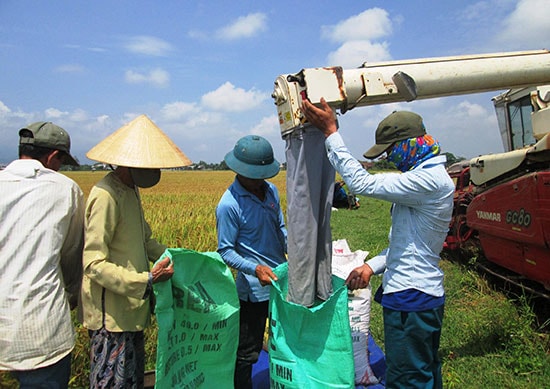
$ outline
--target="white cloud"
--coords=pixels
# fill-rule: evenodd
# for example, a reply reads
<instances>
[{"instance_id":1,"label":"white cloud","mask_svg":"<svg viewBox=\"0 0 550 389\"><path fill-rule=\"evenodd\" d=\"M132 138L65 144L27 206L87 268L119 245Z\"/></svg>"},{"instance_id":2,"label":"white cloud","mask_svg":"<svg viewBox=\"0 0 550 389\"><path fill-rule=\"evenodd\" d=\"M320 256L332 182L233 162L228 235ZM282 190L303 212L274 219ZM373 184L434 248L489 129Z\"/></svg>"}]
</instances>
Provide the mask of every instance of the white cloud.
<instances>
[{"instance_id":1,"label":"white cloud","mask_svg":"<svg viewBox=\"0 0 550 389\"><path fill-rule=\"evenodd\" d=\"M460 103L459 102L457 111L462 115L463 114L469 117L481 118L485 118L489 115L486 109L480 105L469 101L464 101Z\"/></svg>"},{"instance_id":2,"label":"white cloud","mask_svg":"<svg viewBox=\"0 0 550 389\"><path fill-rule=\"evenodd\" d=\"M550 17L550 9L546 0L485 0L476 2L465 7L456 17L457 26L464 31L464 38L470 40L475 47L482 51L495 52L514 50L525 50L547 48L550 31L550 25L547 21Z\"/></svg>"},{"instance_id":3,"label":"white cloud","mask_svg":"<svg viewBox=\"0 0 550 389\"><path fill-rule=\"evenodd\" d=\"M435 109L427 105L423 105L422 113L429 133L435 136L441 144L444 152L448 151L458 156L469 158L479 155L504 151L494 111L490 110L477 102L489 97L484 95L467 98L457 96L442 99L446 103Z\"/></svg>"},{"instance_id":4,"label":"white cloud","mask_svg":"<svg viewBox=\"0 0 550 389\"><path fill-rule=\"evenodd\" d=\"M188 118L192 114L196 114L198 109L195 103L178 102L176 102L165 104L161 110L161 114L164 120L172 121L184 119Z\"/></svg>"},{"instance_id":5,"label":"white cloud","mask_svg":"<svg viewBox=\"0 0 550 389\"><path fill-rule=\"evenodd\" d=\"M51 119L55 119L59 118L68 114L69 113L65 111L61 111L55 108L49 108L44 111L46 118Z\"/></svg>"},{"instance_id":6,"label":"white cloud","mask_svg":"<svg viewBox=\"0 0 550 389\"><path fill-rule=\"evenodd\" d=\"M406 110L416 112L423 117L428 133L433 136L440 142L443 152L450 152L457 156L470 158L483 154L496 153L504 151L494 111L491 107L490 100L494 93L489 92L470 96L455 96L432 99L420 100L409 103L394 103L362 107L340 116L340 131L353 155L360 159L364 159L362 154L375 143L375 131L380 121L394 110Z\"/></svg>"},{"instance_id":7,"label":"white cloud","mask_svg":"<svg viewBox=\"0 0 550 389\"><path fill-rule=\"evenodd\" d=\"M156 87L167 87L170 81L170 76L168 72L163 69L159 68L155 68L147 73L140 73L136 71L130 70L126 71L125 76L126 82L133 84L140 84L145 83L150 84Z\"/></svg>"},{"instance_id":8,"label":"white cloud","mask_svg":"<svg viewBox=\"0 0 550 389\"><path fill-rule=\"evenodd\" d=\"M495 10L495 4L493 4L493 1L479 1L472 4L466 5L460 14L462 19L468 20L477 21L492 14L490 12Z\"/></svg>"},{"instance_id":9,"label":"white cloud","mask_svg":"<svg viewBox=\"0 0 550 389\"><path fill-rule=\"evenodd\" d=\"M0 102L0 116L4 116L10 113L11 111L1 100Z\"/></svg>"},{"instance_id":10,"label":"white cloud","mask_svg":"<svg viewBox=\"0 0 550 389\"><path fill-rule=\"evenodd\" d=\"M134 53L147 55L154 56L165 56L173 50L173 46L169 43L159 38L154 37L150 36L141 35L128 38L122 45L129 51Z\"/></svg>"},{"instance_id":11,"label":"white cloud","mask_svg":"<svg viewBox=\"0 0 550 389\"><path fill-rule=\"evenodd\" d=\"M222 39L228 40L232 40L244 38L250 38L267 29L267 16L263 13L253 13L240 17L229 25L222 28L217 32L217 36Z\"/></svg>"},{"instance_id":12,"label":"white cloud","mask_svg":"<svg viewBox=\"0 0 550 389\"><path fill-rule=\"evenodd\" d=\"M62 46L65 48L75 50L85 50L93 52L106 52L106 49L99 47L84 47L80 45L74 44L66 44Z\"/></svg>"},{"instance_id":13,"label":"white cloud","mask_svg":"<svg viewBox=\"0 0 550 389\"><path fill-rule=\"evenodd\" d=\"M54 71L60 73L82 73L86 70L85 69L84 67L78 64L64 64L66 65L61 65L55 68Z\"/></svg>"},{"instance_id":14,"label":"white cloud","mask_svg":"<svg viewBox=\"0 0 550 389\"><path fill-rule=\"evenodd\" d=\"M70 120L74 122L84 122L89 120L89 116L85 110L81 109L77 108L79 109L75 109L71 114L70 112Z\"/></svg>"},{"instance_id":15,"label":"white cloud","mask_svg":"<svg viewBox=\"0 0 550 389\"><path fill-rule=\"evenodd\" d=\"M276 135L280 135L280 129L277 115L274 115L262 118L258 124L252 128L251 133L252 134L258 135L266 137Z\"/></svg>"},{"instance_id":16,"label":"white cloud","mask_svg":"<svg viewBox=\"0 0 550 389\"><path fill-rule=\"evenodd\" d=\"M195 109L177 119L173 117L169 118L164 117L161 111L161 118L157 124L176 141L178 140L191 141L201 140L203 141L218 137L225 137L228 126L228 120L222 115L218 113L201 111L200 109Z\"/></svg>"},{"instance_id":17,"label":"white cloud","mask_svg":"<svg viewBox=\"0 0 550 389\"><path fill-rule=\"evenodd\" d=\"M108 115L104 115L92 117L83 109L78 108L72 111L63 111L53 107L37 112L13 111L0 100L0 137L5 140L4 144L10 146L6 148L0 147L0 161L7 162L16 157L17 150L18 134L19 129L30 123L47 120L55 123L68 131L72 139L71 153L82 160L86 151L101 138L111 132L113 128L107 128L109 117Z\"/></svg>"},{"instance_id":18,"label":"white cloud","mask_svg":"<svg viewBox=\"0 0 550 389\"><path fill-rule=\"evenodd\" d=\"M368 41L378 39L392 34L392 25L387 11L379 8L372 8L355 15L332 26L323 26L321 30L322 36L334 42L343 43L349 41Z\"/></svg>"},{"instance_id":19,"label":"white cloud","mask_svg":"<svg viewBox=\"0 0 550 389\"><path fill-rule=\"evenodd\" d=\"M208 34L205 32L195 29L188 31L187 36L192 39L201 40L205 40L207 39L209 34Z\"/></svg>"},{"instance_id":20,"label":"white cloud","mask_svg":"<svg viewBox=\"0 0 550 389\"><path fill-rule=\"evenodd\" d=\"M213 134L211 133L216 132L220 125L223 127L219 133L223 134L224 129L227 128L227 120L223 116L218 113L212 112L205 112L197 111L188 117L185 123L186 128L192 128L198 130L193 132L193 136L197 138L202 138L208 133Z\"/></svg>"},{"instance_id":21,"label":"white cloud","mask_svg":"<svg viewBox=\"0 0 550 389\"><path fill-rule=\"evenodd\" d=\"M341 66L345 68L357 68L365 62L374 62L390 60L391 56L389 52L387 43L374 43L367 41L351 41L343 43L336 51L329 53L326 63L330 66Z\"/></svg>"},{"instance_id":22,"label":"white cloud","mask_svg":"<svg viewBox=\"0 0 550 389\"><path fill-rule=\"evenodd\" d=\"M548 38L550 35L550 8L547 0L519 0L514 10L502 23L503 29L499 32L498 39L501 42L506 42L509 47L520 47L525 45L525 42L531 42L535 45L539 44L541 48L547 48L548 44Z\"/></svg>"},{"instance_id":23,"label":"white cloud","mask_svg":"<svg viewBox=\"0 0 550 389\"><path fill-rule=\"evenodd\" d=\"M96 122L101 125L107 125L110 119L109 115L101 115L96 118Z\"/></svg>"},{"instance_id":24,"label":"white cloud","mask_svg":"<svg viewBox=\"0 0 550 389\"><path fill-rule=\"evenodd\" d=\"M120 123L121 126L135 119L143 113L139 112L126 112L122 115L122 119Z\"/></svg>"},{"instance_id":25,"label":"white cloud","mask_svg":"<svg viewBox=\"0 0 550 389\"><path fill-rule=\"evenodd\" d=\"M390 60L389 44L385 41L375 42L379 39L391 35L392 31L392 23L387 12L379 8L372 8L342 21L332 26L323 26L321 33L324 38L333 42L341 44L337 49L329 53L327 57L327 65L332 66L357 67L365 62L369 62Z\"/></svg>"},{"instance_id":26,"label":"white cloud","mask_svg":"<svg viewBox=\"0 0 550 389\"><path fill-rule=\"evenodd\" d=\"M267 95L254 89L247 91L241 88L237 88L228 81L217 89L202 96L201 102L205 106L211 109L230 112L239 112L253 109L262 104L268 97Z\"/></svg>"}]
</instances>

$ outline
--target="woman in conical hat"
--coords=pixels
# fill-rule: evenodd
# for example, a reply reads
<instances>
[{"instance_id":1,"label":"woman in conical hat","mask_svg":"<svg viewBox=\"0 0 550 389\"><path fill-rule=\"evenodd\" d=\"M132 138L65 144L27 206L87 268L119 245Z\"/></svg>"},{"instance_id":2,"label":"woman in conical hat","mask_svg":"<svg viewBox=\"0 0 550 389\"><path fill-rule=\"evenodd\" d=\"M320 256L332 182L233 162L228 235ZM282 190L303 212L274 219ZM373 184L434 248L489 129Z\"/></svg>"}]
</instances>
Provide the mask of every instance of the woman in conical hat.
<instances>
[{"instance_id":1,"label":"woman in conical hat","mask_svg":"<svg viewBox=\"0 0 550 389\"><path fill-rule=\"evenodd\" d=\"M145 115L141 115L132 121L126 124L99 143L86 154L89 159L111 165L128 168L129 177L138 187L149 187L155 185L160 179L160 169L187 166L192 163L177 146Z\"/></svg>"},{"instance_id":2,"label":"woman in conical hat","mask_svg":"<svg viewBox=\"0 0 550 389\"><path fill-rule=\"evenodd\" d=\"M86 228L84 254L84 273L81 295L82 299L80 318L84 326L89 330L91 355L90 381L91 387L143 387L144 373L144 330L150 323L153 292L151 284L169 279L173 273L173 267L167 257L150 269L149 261L156 261L167 248L152 238L152 231L144 218L138 187L151 187L159 182L162 168L170 168L191 165L190 161L172 141L145 115L141 115L104 139L87 153L88 158L117 167L92 188L86 206Z\"/></svg>"}]
</instances>

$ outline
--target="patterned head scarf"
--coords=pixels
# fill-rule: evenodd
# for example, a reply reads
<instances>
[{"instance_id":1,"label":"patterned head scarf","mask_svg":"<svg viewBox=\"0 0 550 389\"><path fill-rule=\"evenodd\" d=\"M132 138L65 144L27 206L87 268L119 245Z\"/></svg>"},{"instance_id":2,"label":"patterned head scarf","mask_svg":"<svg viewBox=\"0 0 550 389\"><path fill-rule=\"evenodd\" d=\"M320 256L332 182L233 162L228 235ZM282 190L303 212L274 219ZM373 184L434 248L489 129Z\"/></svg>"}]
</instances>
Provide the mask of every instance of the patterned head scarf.
<instances>
[{"instance_id":1,"label":"patterned head scarf","mask_svg":"<svg viewBox=\"0 0 550 389\"><path fill-rule=\"evenodd\" d=\"M426 135L414 138L407 139L396 142L391 148L388 155L387 160L395 164L398 169L403 172L411 170L424 161L437 155L440 153L440 144L431 136L427 134Z\"/></svg>"}]
</instances>

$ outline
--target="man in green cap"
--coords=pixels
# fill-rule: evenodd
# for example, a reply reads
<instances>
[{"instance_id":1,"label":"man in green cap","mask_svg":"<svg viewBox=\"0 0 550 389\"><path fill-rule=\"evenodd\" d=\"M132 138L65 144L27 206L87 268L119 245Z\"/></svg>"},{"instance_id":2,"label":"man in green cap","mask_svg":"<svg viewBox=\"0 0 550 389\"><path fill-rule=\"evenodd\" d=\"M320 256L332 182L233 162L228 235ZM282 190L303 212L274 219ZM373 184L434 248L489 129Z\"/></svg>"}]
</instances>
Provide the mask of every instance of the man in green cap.
<instances>
[{"instance_id":1,"label":"man in green cap","mask_svg":"<svg viewBox=\"0 0 550 389\"><path fill-rule=\"evenodd\" d=\"M2 279L0 286L0 370L12 371L19 382L21 388L51 387L66 388L70 377L71 363L71 352L75 344L75 334L69 310L76 306L81 279L84 218L83 197L82 191L74 181L56 171L64 164L79 165L70 153L70 137L64 129L50 122L38 122L29 125L19 131L19 159L12 162L0 174L0 247L0 272Z\"/></svg>"},{"instance_id":2,"label":"man in green cap","mask_svg":"<svg viewBox=\"0 0 550 389\"><path fill-rule=\"evenodd\" d=\"M249 135L238 140L233 149L226 155L224 160L229 168L236 173L235 180L222 196L216 209L218 251L227 265L237 270L236 285L240 303L240 330L234 379L234 387L242 389L252 388L252 365L257 361L262 348L268 311L271 281L277 278L271 269L286 261L287 234L277 188L266 180L278 174L280 165L274 158L272 147L264 137Z\"/></svg>"},{"instance_id":3,"label":"man in green cap","mask_svg":"<svg viewBox=\"0 0 550 389\"><path fill-rule=\"evenodd\" d=\"M372 274L383 274L382 286L377 292L375 298L383 307L386 361L386 388L442 388L441 365L438 353L442 324L445 298L443 286L443 274L438 265L451 218L453 206L454 185L445 168L446 157L440 155L440 146L426 131L421 117L413 112L395 111L381 122L376 131L376 143L363 155L371 160L385 153L389 161L394 163L401 173L386 173L371 175L351 155L338 132L334 113L325 100L321 99L320 109L306 100L302 107L305 116L310 123L322 131L325 136L325 147L330 162L340 174L352 192L392 202L392 226L389 236L389 247L380 254L352 271L345 281L351 290L368 286Z\"/></svg>"}]
</instances>

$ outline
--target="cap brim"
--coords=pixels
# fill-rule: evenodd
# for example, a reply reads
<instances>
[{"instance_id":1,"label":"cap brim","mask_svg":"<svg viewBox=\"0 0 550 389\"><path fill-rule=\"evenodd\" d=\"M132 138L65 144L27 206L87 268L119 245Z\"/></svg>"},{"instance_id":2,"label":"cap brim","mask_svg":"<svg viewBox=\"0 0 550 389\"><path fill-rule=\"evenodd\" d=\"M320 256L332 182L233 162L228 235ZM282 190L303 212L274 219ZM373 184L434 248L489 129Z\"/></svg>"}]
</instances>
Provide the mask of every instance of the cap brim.
<instances>
[{"instance_id":1,"label":"cap brim","mask_svg":"<svg viewBox=\"0 0 550 389\"><path fill-rule=\"evenodd\" d=\"M390 144L376 144L373 146L363 154L364 157L368 159L374 159L376 158L386 151L392 144L393 143L388 143Z\"/></svg>"},{"instance_id":2,"label":"cap brim","mask_svg":"<svg viewBox=\"0 0 550 389\"><path fill-rule=\"evenodd\" d=\"M63 164L65 165L80 166L76 159L71 155L69 153L65 153L64 162Z\"/></svg>"},{"instance_id":3,"label":"cap brim","mask_svg":"<svg viewBox=\"0 0 550 389\"><path fill-rule=\"evenodd\" d=\"M252 165L244 163L235 157L232 151L227 153L224 159L225 163L231 170L240 175L247 178L252 179L266 179L274 177L278 174L280 169L280 165L278 161L274 159L273 162L267 165Z\"/></svg>"}]
</instances>

